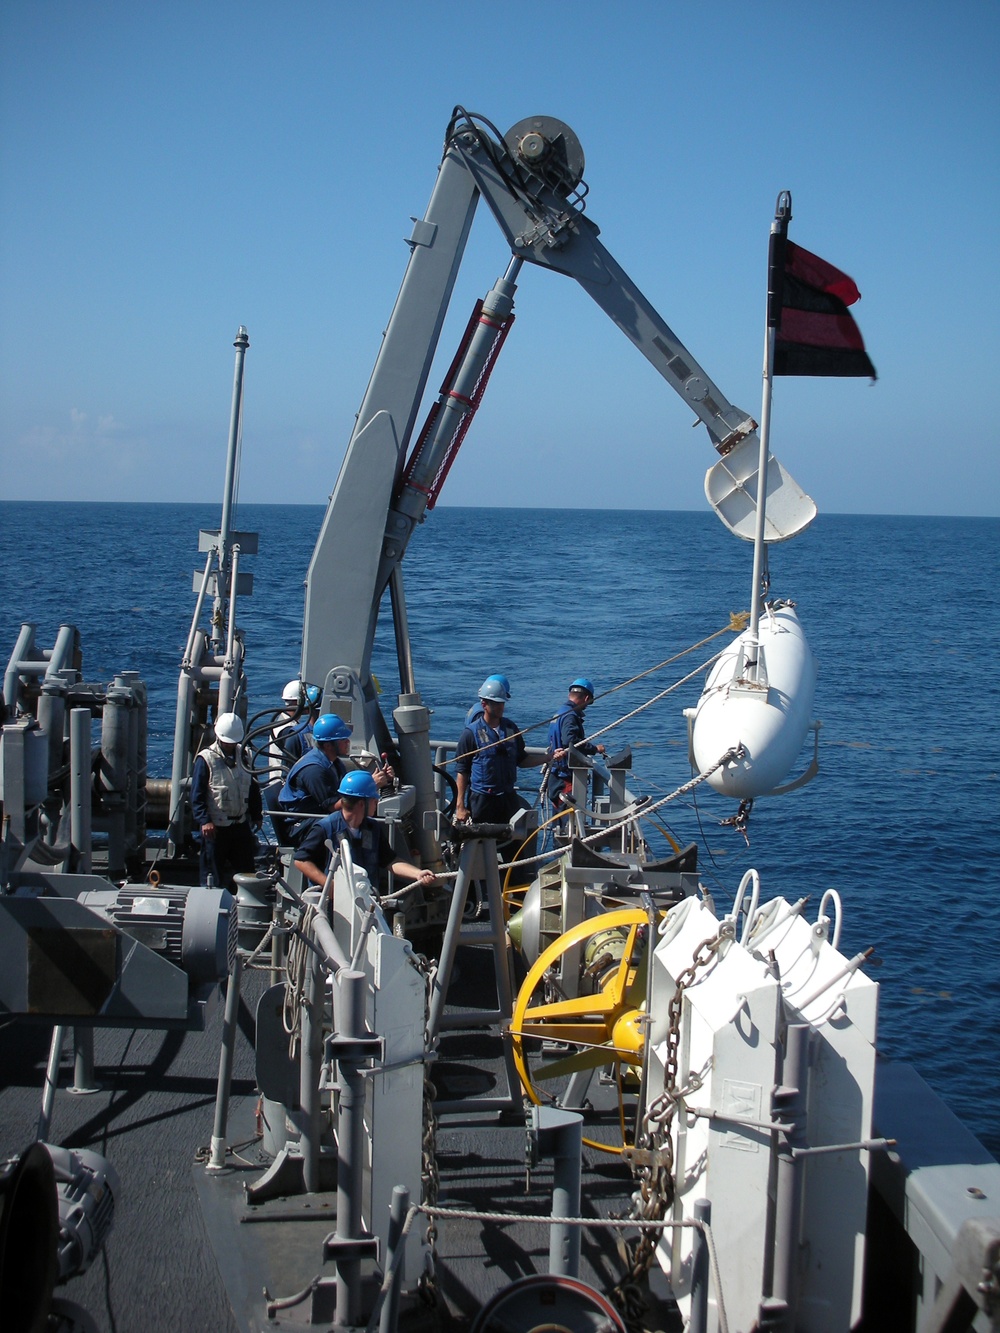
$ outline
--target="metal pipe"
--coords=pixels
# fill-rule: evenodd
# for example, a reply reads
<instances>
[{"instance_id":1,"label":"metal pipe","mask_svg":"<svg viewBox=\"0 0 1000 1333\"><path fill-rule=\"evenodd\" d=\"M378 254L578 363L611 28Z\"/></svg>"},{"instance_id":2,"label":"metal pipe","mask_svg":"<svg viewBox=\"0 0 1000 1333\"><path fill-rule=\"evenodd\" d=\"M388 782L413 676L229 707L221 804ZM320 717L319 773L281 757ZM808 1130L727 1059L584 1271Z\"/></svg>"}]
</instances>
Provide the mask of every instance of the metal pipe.
<instances>
[{"instance_id":1,"label":"metal pipe","mask_svg":"<svg viewBox=\"0 0 1000 1333\"><path fill-rule=\"evenodd\" d=\"M328 920L322 915L317 915L313 921L313 933L317 944L322 951L332 971L337 972L350 968L350 961L336 937L332 927Z\"/></svg>"},{"instance_id":2,"label":"metal pipe","mask_svg":"<svg viewBox=\"0 0 1000 1333\"><path fill-rule=\"evenodd\" d=\"M238 543L233 546L231 553L229 588L229 613L227 631L227 644L225 660L223 666L231 671L235 665L234 660L236 629L236 602L238 582L238 569L240 550Z\"/></svg>"},{"instance_id":3,"label":"metal pipe","mask_svg":"<svg viewBox=\"0 0 1000 1333\"><path fill-rule=\"evenodd\" d=\"M50 1133L55 1094L58 1084L61 1056L66 1030L62 1025L55 1025L53 1029L43 1088L42 1103L37 1124L36 1140L42 1142L47 1141Z\"/></svg>"},{"instance_id":4,"label":"metal pipe","mask_svg":"<svg viewBox=\"0 0 1000 1333\"><path fill-rule=\"evenodd\" d=\"M237 953L232 971L228 978L220 1054L215 1113L210 1159L206 1169L210 1171L217 1171L225 1168L228 1113L240 996L243 961L241 956Z\"/></svg>"},{"instance_id":5,"label":"metal pipe","mask_svg":"<svg viewBox=\"0 0 1000 1333\"><path fill-rule=\"evenodd\" d=\"M474 871L480 844L472 839L463 843L442 943L438 966L432 977L428 1010L427 1035L428 1046L433 1047L439 1031L461 931L464 907L474 876Z\"/></svg>"},{"instance_id":6,"label":"metal pipe","mask_svg":"<svg viewBox=\"0 0 1000 1333\"><path fill-rule=\"evenodd\" d=\"M709 1270L709 1255L707 1239L701 1227L695 1227L693 1235L691 1266L691 1308L687 1333L707 1333L708 1326ZM711 1201L702 1197L694 1201L693 1214L696 1222L711 1223Z\"/></svg>"},{"instance_id":7,"label":"metal pipe","mask_svg":"<svg viewBox=\"0 0 1000 1333\"><path fill-rule=\"evenodd\" d=\"M321 1125L320 1080L322 1069L322 974L319 958L313 949L307 949L305 961L305 983L301 1014L300 1105L303 1115L301 1142L304 1187L308 1193L318 1192Z\"/></svg>"},{"instance_id":8,"label":"metal pipe","mask_svg":"<svg viewBox=\"0 0 1000 1333\"><path fill-rule=\"evenodd\" d=\"M554 1218L575 1218L580 1215L582 1162L582 1114L564 1111L560 1124L556 1125L553 1151L554 1173L552 1200L552 1213ZM581 1245L581 1227L553 1221L550 1227L549 1273L555 1275L577 1277L579 1273Z\"/></svg>"},{"instance_id":9,"label":"metal pipe","mask_svg":"<svg viewBox=\"0 0 1000 1333\"><path fill-rule=\"evenodd\" d=\"M754 544L752 576L752 590L748 638L752 643L757 643L761 598L761 579L766 551L764 535L766 511L768 463L774 353L776 338L776 328L767 325L765 336L761 421L759 433L759 446ZM779 227L776 220L772 225L772 234Z\"/></svg>"},{"instance_id":10,"label":"metal pipe","mask_svg":"<svg viewBox=\"0 0 1000 1333\"><path fill-rule=\"evenodd\" d=\"M207 555L204 569L182 662L182 667L186 668L193 665L197 637L199 633L199 625L203 607L211 577L212 566L215 553L213 549Z\"/></svg>"},{"instance_id":11,"label":"metal pipe","mask_svg":"<svg viewBox=\"0 0 1000 1333\"><path fill-rule=\"evenodd\" d=\"M524 262L523 257L514 255L511 259L504 274L504 282L515 282L519 274Z\"/></svg>"},{"instance_id":12,"label":"metal pipe","mask_svg":"<svg viewBox=\"0 0 1000 1333\"><path fill-rule=\"evenodd\" d=\"M415 827L421 865L429 867L441 866L440 853L434 817L437 807L430 747L428 741L430 729L430 712L423 703L419 693L401 693L393 717L396 727L401 773L405 781L411 783L416 790L412 819Z\"/></svg>"},{"instance_id":13,"label":"metal pipe","mask_svg":"<svg viewBox=\"0 0 1000 1333\"><path fill-rule=\"evenodd\" d=\"M338 1084L340 1091L338 1106L337 1139L337 1208L336 1239L352 1241L362 1238L362 1191L363 1185L365 1080L360 1067L363 1060L354 1055L338 1058ZM337 978L337 1036L351 1041L365 1036L365 1007L367 984L364 973L342 969ZM336 1322L339 1327L354 1327L358 1322L360 1299L360 1258L346 1246L336 1263Z\"/></svg>"},{"instance_id":14,"label":"metal pipe","mask_svg":"<svg viewBox=\"0 0 1000 1333\"><path fill-rule=\"evenodd\" d=\"M65 723L65 696L66 686L64 681L57 677L43 682L37 703L37 719L40 729L48 736L48 755L47 768L50 779L62 766Z\"/></svg>"},{"instance_id":15,"label":"metal pipe","mask_svg":"<svg viewBox=\"0 0 1000 1333\"><path fill-rule=\"evenodd\" d=\"M16 714L16 709L21 662L30 652L34 651L34 635L36 627L34 623L24 622L20 631L4 677L4 694L5 716L7 720L12 720Z\"/></svg>"},{"instance_id":16,"label":"metal pipe","mask_svg":"<svg viewBox=\"0 0 1000 1333\"><path fill-rule=\"evenodd\" d=\"M71 820L72 869L81 874L90 874L92 869L92 830L91 825L92 803L92 719L89 707L72 708L70 716Z\"/></svg>"},{"instance_id":17,"label":"metal pipe","mask_svg":"<svg viewBox=\"0 0 1000 1333\"><path fill-rule=\"evenodd\" d=\"M391 1274L391 1281L380 1316L380 1333L396 1333L406 1237L403 1230L409 1205L410 1193L405 1187L396 1185L393 1190L390 1211L390 1221L386 1239L386 1272Z\"/></svg>"},{"instance_id":18,"label":"metal pipe","mask_svg":"<svg viewBox=\"0 0 1000 1333\"><path fill-rule=\"evenodd\" d=\"M235 480L239 452L242 418L243 381L245 356L250 344L246 327L240 325L234 344L236 350L229 439L228 444L223 503L220 527L220 560L227 558L234 502Z\"/></svg>"},{"instance_id":19,"label":"metal pipe","mask_svg":"<svg viewBox=\"0 0 1000 1333\"><path fill-rule=\"evenodd\" d=\"M72 660L77 638L77 632L75 626L64 624L59 627L55 643L50 653L46 655L48 660L45 674L47 679L58 679L59 673L68 666L72 666Z\"/></svg>"},{"instance_id":20,"label":"metal pipe","mask_svg":"<svg viewBox=\"0 0 1000 1333\"><path fill-rule=\"evenodd\" d=\"M83 1095L100 1091L102 1086L95 1078L94 1069L94 1032L92 1027L76 1026L73 1030L74 1058L74 1080L70 1092L77 1095Z\"/></svg>"},{"instance_id":21,"label":"metal pipe","mask_svg":"<svg viewBox=\"0 0 1000 1333\"><path fill-rule=\"evenodd\" d=\"M127 859L135 858L138 854L140 845L139 830L139 815L140 801L144 804L145 762L141 773L139 763L140 741L140 727L145 718L140 718L140 705L144 699L145 691L138 672L126 671L115 675L114 687L127 690L130 698L127 732L127 782L125 824L125 849Z\"/></svg>"},{"instance_id":22,"label":"metal pipe","mask_svg":"<svg viewBox=\"0 0 1000 1333\"><path fill-rule=\"evenodd\" d=\"M794 1024L788 1026L781 1087L776 1088L773 1099L773 1115L783 1126L777 1137L777 1169L775 1195L775 1230L772 1296L786 1304L788 1311L787 1328L790 1333L795 1321L801 1203L801 1166L793 1150L803 1146L807 1104L809 1024Z\"/></svg>"},{"instance_id":23,"label":"metal pipe","mask_svg":"<svg viewBox=\"0 0 1000 1333\"><path fill-rule=\"evenodd\" d=\"M191 751L191 724L195 680L202 677L201 662L205 655L206 642L197 625L211 558L210 553L206 567L206 576L199 599L178 684L178 695L175 722L168 831L168 848L173 855L183 842L186 830L183 806L183 795L190 775L193 758Z\"/></svg>"},{"instance_id":24,"label":"metal pipe","mask_svg":"<svg viewBox=\"0 0 1000 1333\"><path fill-rule=\"evenodd\" d=\"M101 787L109 822L108 863L107 873L111 879L125 874L126 867L125 827L128 792L128 760L129 710L131 706L131 692L114 684L106 693L102 721L101 756Z\"/></svg>"},{"instance_id":25,"label":"metal pipe","mask_svg":"<svg viewBox=\"0 0 1000 1333\"><path fill-rule=\"evenodd\" d=\"M136 740L135 763L136 798L135 811L136 815L135 830L137 855L143 855L146 844L147 820L147 796L146 787L148 771L148 691L145 683L136 675L134 687L134 692L137 704L136 713Z\"/></svg>"},{"instance_id":26,"label":"metal pipe","mask_svg":"<svg viewBox=\"0 0 1000 1333\"><path fill-rule=\"evenodd\" d=\"M412 694L416 691L414 670L402 571L402 565L398 563L392 567L389 582L390 600L394 628L401 694Z\"/></svg>"}]
</instances>

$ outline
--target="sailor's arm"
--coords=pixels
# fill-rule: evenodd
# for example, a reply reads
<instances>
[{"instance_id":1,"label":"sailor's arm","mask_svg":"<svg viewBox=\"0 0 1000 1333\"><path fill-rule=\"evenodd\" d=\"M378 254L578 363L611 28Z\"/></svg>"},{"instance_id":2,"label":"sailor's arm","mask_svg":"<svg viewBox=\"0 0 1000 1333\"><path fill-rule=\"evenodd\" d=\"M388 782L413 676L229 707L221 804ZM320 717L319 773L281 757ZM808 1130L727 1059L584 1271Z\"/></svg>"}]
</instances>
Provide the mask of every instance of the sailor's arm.
<instances>
[{"instance_id":1,"label":"sailor's arm","mask_svg":"<svg viewBox=\"0 0 1000 1333\"><path fill-rule=\"evenodd\" d=\"M191 799L192 815L195 824L200 830L203 837L210 840L215 837L215 826L210 814L208 803L209 769L206 760L199 755L195 759L192 772Z\"/></svg>"},{"instance_id":2,"label":"sailor's arm","mask_svg":"<svg viewBox=\"0 0 1000 1333\"><path fill-rule=\"evenodd\" d=\"M312 883L321 887L325 885L327 876L314 861L304 858L294 860L294 866Z\"/></svg>"},{"instance_id":3,"label":"sailor's arm","mask_svg":"<svg viewBox=\"0 0 1000 1333\"><path fill-rule=\"evenodd\" d=\"M423 886L429 886L437 883L437 879L433 872L428 869L422 869L412 864L402 860L397 860L390 863L389 869L395 877L414 882Z\"/></svg>"},{"instance_id":4,"label":"sailor's arm","mask_svg":"<svg viewBox=\"0 0 1000 1333\"><path fill-rule=\"evenodd\" d=\"M322 868L320 863L327 864L329 857L328 839L332 836L330 830L323 827L327 820L314 822L300 843L294 865L310 882L322 887L326 883L327 872Z\"/></svg>"},{"instance_id":5,"label":"sailor's arm","mask_svg":"<svg viewBox=\"0 0 1000 1333\"><path fill-rule=\"evenodd\" d=\"M468 817L467 799L470 779L468 774L459 770L455 777L457 793L455 812L455 822L464 822Z\"/></svg>"}]
</instances>

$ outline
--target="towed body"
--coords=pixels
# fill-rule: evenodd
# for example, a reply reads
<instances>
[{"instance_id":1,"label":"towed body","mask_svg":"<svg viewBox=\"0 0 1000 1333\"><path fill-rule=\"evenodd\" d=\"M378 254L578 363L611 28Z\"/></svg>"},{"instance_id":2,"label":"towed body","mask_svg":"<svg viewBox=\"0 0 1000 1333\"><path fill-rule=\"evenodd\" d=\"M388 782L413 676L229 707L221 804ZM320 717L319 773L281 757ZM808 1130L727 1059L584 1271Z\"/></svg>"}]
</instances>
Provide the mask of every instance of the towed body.
<instances>
[{"instance_id":1,"label":"towed body","mask_svg":"<svg viewBox=\"0 0 1000 1333\"><path fill-rule=\"evenodd\" d=\"M684 712L688 719L691 764L698 773L711 769L728 750L742 745L744 755L719 768L707 780L721 794L743 800L789 790L788 783L781 787L795 762L810 726L818 667L792 604L769 603L755 636L747 629L726 648L710 671L697 706Z\"/></svg>"}]
</instances>

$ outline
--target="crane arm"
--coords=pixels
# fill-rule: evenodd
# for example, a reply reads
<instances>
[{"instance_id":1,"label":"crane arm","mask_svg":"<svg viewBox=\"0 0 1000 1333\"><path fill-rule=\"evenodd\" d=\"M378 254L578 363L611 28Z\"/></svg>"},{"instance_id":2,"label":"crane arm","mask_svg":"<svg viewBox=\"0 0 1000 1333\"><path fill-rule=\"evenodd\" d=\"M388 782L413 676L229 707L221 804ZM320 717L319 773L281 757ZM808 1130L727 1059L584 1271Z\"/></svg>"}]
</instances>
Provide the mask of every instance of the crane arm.
<instances>
[{"instance_id":1,"label":"crane arm","mask_svg":"<svg viewBox=\"0 0 1000 1333\"><path fill-rule=\"evenodd\" d=\"M723 455L753 434L755 422L726 398L599 240L599 229L582 211L583 152L571 128L548 116L521 121L503 138L481 118L455 110L433 194L423 219L414 219L407 268L324 520L307 575L302 664L303 678L326 685L333 668L346 665L371 703L370 658L380 603L387 587L394 581L394 606L402 588L394 574L428 502L427 486L418 485L406 463L417 415L479 198L483 197L506 238L515 261L487 298L485 324L511 310L515 288L512 276L524 261L575 278L702 420L716 449ZM444 411L418 475L432 475L448 445L448 411ZM458 369L458 382L469 379L490 351L486 344L471 348L472 368ZM467 396L457 389L441 398L457 421L462 417Z\"/></svg>"}]
</instances>

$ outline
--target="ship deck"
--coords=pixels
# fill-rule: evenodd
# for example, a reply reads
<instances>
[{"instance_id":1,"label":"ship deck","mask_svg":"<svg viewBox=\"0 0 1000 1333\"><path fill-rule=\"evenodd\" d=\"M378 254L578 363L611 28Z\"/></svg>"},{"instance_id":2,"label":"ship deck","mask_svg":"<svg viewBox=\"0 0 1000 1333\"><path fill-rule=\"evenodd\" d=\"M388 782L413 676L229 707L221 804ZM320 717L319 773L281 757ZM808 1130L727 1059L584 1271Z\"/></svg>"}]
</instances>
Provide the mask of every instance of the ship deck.
<instances>
[{"instance_id":1,"label":"ship deck","mask_svg":"<svg viewBox=\"0 0 1000 1333\"><path fill-rule=\"evenodd\" d=\"M95 1034L95 1074L101 1090L81 1095L69 1090L73 1074L71 1043L67 1042L49 1138L68 1147L87 1147L108 1157L122 1180L113 1229L103 1253L86 1272L56 1292L83 1307L103 1333L181 1328L226 1333L309 1325L310 1301L284 1308L269 1320L264 1293L285 1299L307 1288L315 1277L334 1279L334 1263L323 1260L323 1241L336 1225L336 1191L279 1198L257 1206L248 1205L244 1190L269 1164L257 1140L258 1099L253 1050L255 1000L270 980L267 969L244 974L231 1089L227 1168L216 1174L204 1170L213 1128L222 1015L222 1004L214 1004L203 1031L98 1030ZM400 1329L465 1330L486 1300L521 1276L548 1271L553 1164L543 1157L526 1178L526 1125L522 1113L464 1115L460 1109L440 1119L436 1139L440 1206L463 1211L538 1216L539 1224L447 1219L437 1223L437 1308L416 1297L404 1298ZM0 1146L5 1157L21 1152L36 1134L51 1028L18 1020L0 1030ZM502 1096L507 1090L499 1037L483 1030L445 1033L433 1076L439 1098ZM616 1156L585 1148L581 1214L597 1218L626 1212L633 1184L628 1170ZM580 1278L605 1293L622 1273L614 1232L597 1227L582 1232ZM451 1003L468 1006L484 972L483 951L466 944L459 953ZM598 1108L588 1115L586 1135L613 1141L618 1132L615 1094L595 1081L590 1096ZM671 1310L664 1302L652 1326L670 1328Z\"/></svg>"}]
</instances>

